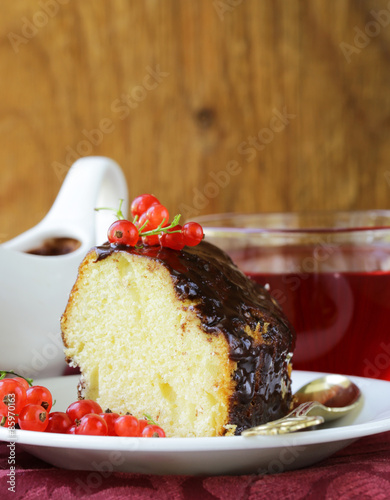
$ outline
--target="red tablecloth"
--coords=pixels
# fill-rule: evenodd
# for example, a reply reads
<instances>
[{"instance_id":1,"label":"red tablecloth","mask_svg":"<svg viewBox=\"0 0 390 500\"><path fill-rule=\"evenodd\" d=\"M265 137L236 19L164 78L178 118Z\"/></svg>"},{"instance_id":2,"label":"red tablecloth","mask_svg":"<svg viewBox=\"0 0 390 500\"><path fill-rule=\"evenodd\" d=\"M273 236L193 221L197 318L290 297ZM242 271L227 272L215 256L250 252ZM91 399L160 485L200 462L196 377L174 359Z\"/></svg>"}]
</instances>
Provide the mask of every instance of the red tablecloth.
<instances>
[{"instance_id":1,"label":"red tablecloth","mask_svg":"<svg viewBox=\"0 0 390 500\"><path fill-rule=\"evenodd\" d=\"M16 493L8 492L7 480L9 451L5 443L0 443L0 499L47 500L61 500L91 498L95 500L117 499L148 500L156 499L177 500L221 499L226 500L260 500L285 499L289 500L308 499L316 500L325 499L329 500L366 499L385 500L390 498L390 431L379 435L363 438L329 458L309 468L273 475L262 475L201 477L181 476L158 476L123 473L112 473L106 478L100 477L100 485L88 485L88 476L91 472L61 470L45 463L18 448L16 450Z\"/></svg>"}]
</instances>

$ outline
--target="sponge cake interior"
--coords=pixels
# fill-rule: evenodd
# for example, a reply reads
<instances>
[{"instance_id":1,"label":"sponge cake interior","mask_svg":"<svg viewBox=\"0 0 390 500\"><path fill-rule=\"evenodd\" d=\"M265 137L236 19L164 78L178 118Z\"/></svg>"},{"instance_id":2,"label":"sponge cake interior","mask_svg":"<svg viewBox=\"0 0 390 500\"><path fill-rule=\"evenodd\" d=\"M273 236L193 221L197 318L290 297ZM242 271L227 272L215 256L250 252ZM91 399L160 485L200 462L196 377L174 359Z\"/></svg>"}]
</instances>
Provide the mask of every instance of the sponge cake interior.
<instances>
[{"instance_id":1,"label":"sponge cake interior","mask_svg":"<svg viewBox=\"0 0 390 500\"><path fill-rule=\"evenodd\" d=\"M223 435L226 431L225 425L228 420L229 400L234 390L235 383L232 376L237 364L229 358L229 347L222 334L208 334L201 330L200 320L196 314L193 302L178 299L169 270L160 262L147 257L124 252L117 252L96 263L96 253L92 249L79 269L79 276L62 319L63 336L67 358L80 367L82 374L81 395L86 398L94 399L105 409L123 414L129 412L139 418L148 413L165 431L167 436L188 437Z\"/></svg>"}]
</instances>

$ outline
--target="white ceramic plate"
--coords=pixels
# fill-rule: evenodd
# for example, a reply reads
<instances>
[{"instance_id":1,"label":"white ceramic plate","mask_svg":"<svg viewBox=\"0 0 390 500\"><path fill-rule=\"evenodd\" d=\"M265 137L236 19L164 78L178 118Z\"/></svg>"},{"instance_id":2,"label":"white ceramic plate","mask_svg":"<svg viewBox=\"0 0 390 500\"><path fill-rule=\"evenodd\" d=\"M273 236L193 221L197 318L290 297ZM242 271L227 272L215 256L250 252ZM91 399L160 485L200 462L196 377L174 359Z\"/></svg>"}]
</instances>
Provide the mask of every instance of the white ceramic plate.
<instances>
[{"instance_id":1,"label":"white ceramic plate","mask_svg":"<svg viewBox=\"0 0 390 500\"><path fill-rule=\"evenodd\" d=\"M311 465L331 455L361 437L390 430L390 382L356 377L350 377L360 388L365 398L361 407L352 414L318 429L278 436L193 438L129 438L65 435L17 430L13 436L8 429L0 428L0 440L17 442L28 452L55 466L68 469L100 471L105 475L113 470L149 474L178 474L199 475L271 473L300 468ZM47 386L57 400L55 411L62 411L77 398L76 388L79 376L69 376L43 379L33 383ZM311 372L295 371L293 375L293 387L294 391L307 382L324 374Z\"/></svg>"}]
</instances>

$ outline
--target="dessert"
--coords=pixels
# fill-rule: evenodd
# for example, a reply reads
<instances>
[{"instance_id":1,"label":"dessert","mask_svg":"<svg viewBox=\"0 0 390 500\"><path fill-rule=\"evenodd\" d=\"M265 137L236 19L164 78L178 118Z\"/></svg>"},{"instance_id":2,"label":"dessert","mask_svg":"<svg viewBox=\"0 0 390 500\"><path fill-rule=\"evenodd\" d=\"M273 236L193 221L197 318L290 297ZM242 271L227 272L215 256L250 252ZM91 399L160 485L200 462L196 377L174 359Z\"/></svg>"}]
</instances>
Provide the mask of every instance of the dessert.
<instances>
[{"instance_id":1,"label":"dessert","mask_svg":"<svg viewBox=\"0 0 390 500\"><path fill-rule=\"evenodd\" d=\"M267 291L244 275L224 252L206 241L177 250L159 245L130 246L115 242L92 248L80 265L79 273L61 322L66 357L69 364L80 367L79 397L97 401L101 406L119 414L130 413L140 419L146 412L163 428L167 436L192 437L240 434L244 429L282 417L289 412L292 400L290 382L290 360L296 336L280 308Z\"/></svg>"}]
</instances>

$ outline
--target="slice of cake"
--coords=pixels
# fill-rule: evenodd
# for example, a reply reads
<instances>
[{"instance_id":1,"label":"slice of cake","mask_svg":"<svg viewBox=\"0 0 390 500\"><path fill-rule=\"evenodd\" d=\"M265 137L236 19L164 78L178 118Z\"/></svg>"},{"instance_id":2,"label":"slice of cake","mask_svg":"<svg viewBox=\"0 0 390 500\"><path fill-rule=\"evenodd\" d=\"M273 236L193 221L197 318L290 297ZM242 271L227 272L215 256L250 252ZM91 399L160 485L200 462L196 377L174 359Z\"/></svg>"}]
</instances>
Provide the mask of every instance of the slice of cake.
<instances>
[{"instance_id":1,"label":"slice of cake","mask_svg":"<svg viewBox=\"0 0 390 500\"><path fill-rule=\"evenodd\" d=\"M199 245L178 251L158 246L131 247L123 245L108 244L92 249L82 263L61 323L67 361L73 366L79 366L82 374L79 387L80 397L94 399L103 407L122 414L128 412L141 419L146 412L164 429L167 436L188 437L240 434L243 429L279 418L288 413L291 405L290 360L296 337L280 308L267 291L245 276L224 252L204 240Z\"/></svg>"}]
</instances>

